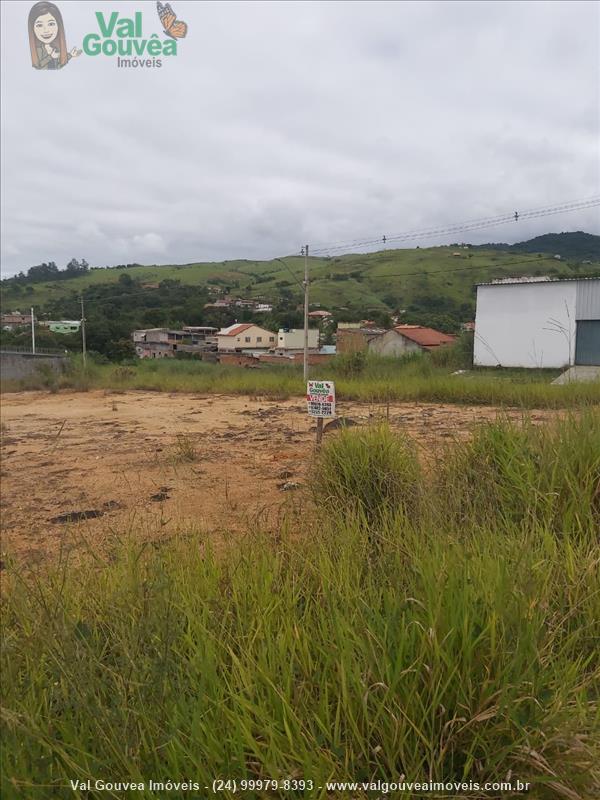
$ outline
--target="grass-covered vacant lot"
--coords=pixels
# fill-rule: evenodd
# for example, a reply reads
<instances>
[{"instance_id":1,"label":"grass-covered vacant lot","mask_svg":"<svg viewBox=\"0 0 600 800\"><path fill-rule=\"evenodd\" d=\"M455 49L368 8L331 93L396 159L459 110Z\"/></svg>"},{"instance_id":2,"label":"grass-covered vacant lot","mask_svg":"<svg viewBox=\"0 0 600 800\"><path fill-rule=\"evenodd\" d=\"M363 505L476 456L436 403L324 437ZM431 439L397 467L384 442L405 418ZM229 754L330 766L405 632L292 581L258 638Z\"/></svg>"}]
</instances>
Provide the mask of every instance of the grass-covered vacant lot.
<instances>
[{"instance_id":1,"label":"grass-covered vacant lot","mask_svg":"<svg viewBox=\"0 0 600 800\"><path fill-rule=\"evenodd\" d=\"M284 520L275 540L255 530L216 555L198 532L188 531L161 546L117 544L110 559L74 569L67 561L35 576L9 564L2 613L3 797L70 797L69 779L139 780L198 780L203 786L220 776L256 779L304 778L324 787L327 780L516 780L531 782L529 798L587 800L600 793L600 675L598 657L600 626L600 413L590 409L546 427L500 422L482 427L469 442L451 444L434 468L421 465L411 441L382 427L347 430L327 441L316 460L311 479L314 502L301 528ZM91 790L89 797L152 797L151 792L101 793ZM302 793L247 791L246 797L300 797ZM463 797L501 797L498 793L464 792ZM325 787L304 796L327 797Z\"/></svg>"},{"instance_id":2,"label":"grass-covered vacant lot","mask_svg":"<svg viewBox=\"0 0 600 800\"><path fill-rule=\"evenodd\" d=\"M391 401L413 401L516 406L526 408L557 408L600 404L600 382L559 386L550 385L561 370L468 369L456 375L460 354L453 355L450 348L447 354L409 356L403 359L371 357L364 360L351 356L339 356L329 364L311 368L310 377L316 379L335 379L338 399L380 403ZM165 359L157 361L141 361L132 366L100 365L89 361L85 371L78 360L73 360L66 374L58 377L45 370L23 381L3 381L3 390L44 389L55 391L65 388L84 391L88 389L133 390L259 395L267 397L282 398L305 395L302 367L283 366L279 367L242 368L194 361Z\"/></svg>"}]
</instances>

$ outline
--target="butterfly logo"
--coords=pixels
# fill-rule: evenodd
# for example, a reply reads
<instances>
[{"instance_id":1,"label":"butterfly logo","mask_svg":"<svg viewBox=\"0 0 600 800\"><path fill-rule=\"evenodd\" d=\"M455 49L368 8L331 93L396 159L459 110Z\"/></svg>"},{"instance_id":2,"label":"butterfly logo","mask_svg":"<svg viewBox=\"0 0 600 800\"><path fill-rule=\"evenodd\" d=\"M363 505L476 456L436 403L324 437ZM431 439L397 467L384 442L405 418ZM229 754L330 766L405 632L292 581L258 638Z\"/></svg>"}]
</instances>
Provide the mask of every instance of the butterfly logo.
<instances>
[{"instance_id":1,"label":"butterfly logo","mask_svg":"<svg viewBox=\"0 0 600 800\"><path fill-rule=\"evenodd\" d=\"M157 10L160 21L163 26L165 34L174 39L184 38L186 36L188 27L186 23L177 19L169 3L165 3L157 2Z\"/></svg>"}]
</instances>

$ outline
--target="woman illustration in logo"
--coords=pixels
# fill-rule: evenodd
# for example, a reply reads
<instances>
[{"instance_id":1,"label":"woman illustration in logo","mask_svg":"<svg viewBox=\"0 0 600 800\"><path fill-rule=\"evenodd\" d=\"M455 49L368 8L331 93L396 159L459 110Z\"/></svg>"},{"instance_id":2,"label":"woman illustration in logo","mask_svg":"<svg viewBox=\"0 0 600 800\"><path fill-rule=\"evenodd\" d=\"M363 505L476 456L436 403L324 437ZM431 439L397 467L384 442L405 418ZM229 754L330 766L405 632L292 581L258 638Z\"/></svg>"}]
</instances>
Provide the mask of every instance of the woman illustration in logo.
<instances>
[{"instance_id":1,"label":"woman illustration in logo","mask_svg":"<svg viewBox=\"0 0 600 800\"><path fill-rule=\"evenodd\" d=\"M65 31L61 13L55 4L43 1L35 4L30 10L28 20L28 28L32 62L33 67L37 69L60 69L65 66L70 59L80 55L81 51L74 47L70 52L67 51Z\"/></svg>"}]
</instances>

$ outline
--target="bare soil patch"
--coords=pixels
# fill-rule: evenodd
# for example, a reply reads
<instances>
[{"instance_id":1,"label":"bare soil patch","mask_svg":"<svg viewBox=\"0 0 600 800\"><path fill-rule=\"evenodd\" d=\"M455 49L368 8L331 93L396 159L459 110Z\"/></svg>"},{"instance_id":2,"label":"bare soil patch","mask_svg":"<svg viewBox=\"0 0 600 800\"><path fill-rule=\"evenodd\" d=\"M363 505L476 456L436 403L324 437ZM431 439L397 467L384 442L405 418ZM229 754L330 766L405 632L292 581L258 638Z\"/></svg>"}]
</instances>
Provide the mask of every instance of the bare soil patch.
<instances>
[{"instance_id":1,"label":"bare soil patch","mask_svg":"<svg viewBox=\"0 0 600 800\"><path fill-rule=\"evenodd\" d=\"M257 528L275 531L282 513L302 513L308 501L302 487L314 452L314 426L301 399L278 400L232 396L131 392L119 393L96 391L85 393L63 392L56 394L37 392L10 393L2 396L2 553L34 564L69 547L103 553L125 532L161 540L182 531L215 538L238 536ZM423 455L434 455L442 443L454 437L469 436L474 425L499 413L520 417L520 410L429 404L392 404L388 407L339 402L338 413L363 425L379 417L388 417L392 427L405 429L422 447ZM535 421L547 421L558 412L533 410L530 415Z\"/></svg>"}]
</instances>

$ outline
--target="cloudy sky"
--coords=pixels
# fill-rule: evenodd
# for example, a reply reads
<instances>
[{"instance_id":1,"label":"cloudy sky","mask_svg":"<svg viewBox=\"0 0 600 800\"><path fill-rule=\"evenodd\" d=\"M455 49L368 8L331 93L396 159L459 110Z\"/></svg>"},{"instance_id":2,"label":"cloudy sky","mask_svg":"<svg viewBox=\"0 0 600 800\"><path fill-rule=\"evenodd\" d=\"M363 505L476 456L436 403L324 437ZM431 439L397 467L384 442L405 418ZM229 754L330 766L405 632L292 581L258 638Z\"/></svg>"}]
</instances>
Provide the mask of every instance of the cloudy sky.
<instances>
[{"instance_id":1,"label":"cloudy sky","mask_svg":"<svg viewBox=\"0 0 600 800\"><path fill-rule=\"evenodd\" d=\"M599 195L600 5L593 2L199 2L172 1L175 11L190 27L175 56L162 58L162 68L118 68L115 57L80 55L60 70L32 70L27 31L28 2L6 0L2 5L2 251L4 276L49 259L62 266L74 255L98 266L125 262L166 263L241 257L260 258L293 253L304 243L326 243L443 225ZM68 48L81 47L86 34L99 32L95 11L127 17L142 11L143 39L162 32L154 2L72 2L60 1ZM599 233L598 208L471 233L468 241L516 241L549 231L582 229Z\"/></svg>"}]
</instances>

